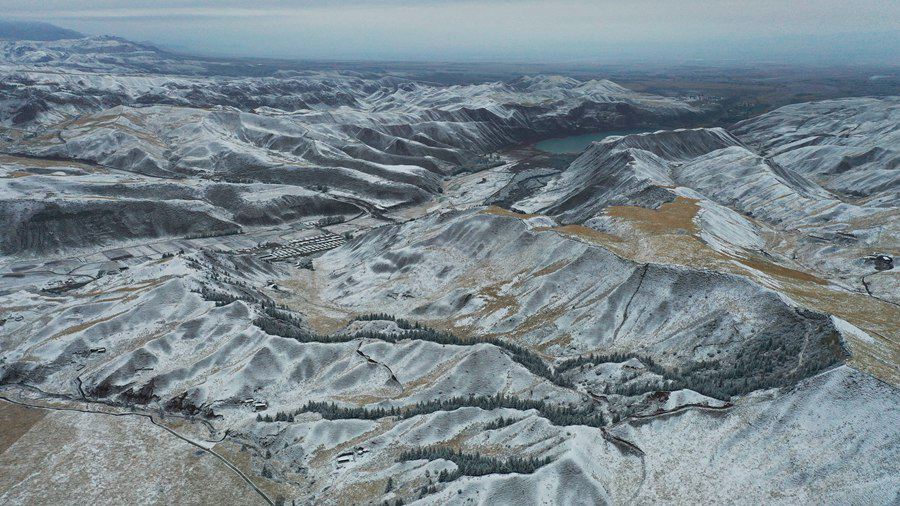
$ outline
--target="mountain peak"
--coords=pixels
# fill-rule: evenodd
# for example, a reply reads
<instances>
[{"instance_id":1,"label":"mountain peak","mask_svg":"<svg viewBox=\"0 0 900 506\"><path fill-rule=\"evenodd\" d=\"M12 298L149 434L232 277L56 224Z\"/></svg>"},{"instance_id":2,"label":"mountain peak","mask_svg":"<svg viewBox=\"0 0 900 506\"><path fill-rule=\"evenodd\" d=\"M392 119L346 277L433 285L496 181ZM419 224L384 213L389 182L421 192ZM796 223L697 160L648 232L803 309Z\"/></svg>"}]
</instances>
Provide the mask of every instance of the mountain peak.
<instances>
[{"instance_id":1,"label":"mountain peak","mask_svg":"<svg viewBox=\"0 0 900 506\"><path fill-rule=\"evenodd\" d=\"M64 28L45 22L0 19L0 39L7 40L18 40L49 41L67 39L76 39L85 37L84 35L76 31Z\"/></svg>"}]
</instances>

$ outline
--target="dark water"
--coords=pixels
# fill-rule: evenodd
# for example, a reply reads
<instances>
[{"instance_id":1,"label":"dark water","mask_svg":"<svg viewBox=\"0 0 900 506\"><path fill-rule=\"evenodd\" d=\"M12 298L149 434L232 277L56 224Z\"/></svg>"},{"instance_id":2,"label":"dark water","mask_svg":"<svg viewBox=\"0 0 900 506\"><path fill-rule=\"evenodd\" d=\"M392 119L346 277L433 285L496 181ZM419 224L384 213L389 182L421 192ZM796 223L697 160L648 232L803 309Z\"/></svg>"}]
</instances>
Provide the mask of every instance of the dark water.
<instances>
[{"instance_id":1,"label":"dark water","mask_svg":"<svg viewBox=\"0 0 900 506\"><path fill-rule=\"evenodd\" d=\"M558 138L552 138L543 140L536 143L535 146L539 150L551 153L580 153L586 149L592 141L598 141L610 136L614 136L641 133L654 130L642 129L629 129L627 130L614 130L590 133Z\"/></svg>"}]
</instances>

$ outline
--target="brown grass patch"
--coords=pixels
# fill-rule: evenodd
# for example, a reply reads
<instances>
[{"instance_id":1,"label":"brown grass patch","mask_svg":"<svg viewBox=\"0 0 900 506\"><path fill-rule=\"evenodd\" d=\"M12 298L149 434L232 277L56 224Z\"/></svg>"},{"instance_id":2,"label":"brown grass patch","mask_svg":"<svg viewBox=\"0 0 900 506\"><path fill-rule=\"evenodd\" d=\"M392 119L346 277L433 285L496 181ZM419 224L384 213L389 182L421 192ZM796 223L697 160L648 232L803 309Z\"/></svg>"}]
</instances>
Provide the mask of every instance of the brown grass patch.
<instances>
[{"instance_id":1,"label":"brown grass patch","mask_svg":"<svg viewBox=\"0 0 900 506\"><path fill-rule=\"evenodd\" d=\"M875 342L870 342L860 339L848 339L851 354L850 363L856 367L894 385L900 385L900 329L897 322L900 322L900 309L896 306L863 294L843 291L824 285L806 282L784 283L783 290L797 302L810 309L834 315L849 322L871 336Z\"/></svg>"},{"instance_id":2,"label":"brown grass patch","mask_svg":"<svg viewBox=\"0 0 900 506\"><path fill-rule=\"evenodd\" d=\"M81 162L69 161L64 161L49 159L25 157L4 154L0 154L0 163L15 165L20 165L24 167L32 167L52 169L53 168L65 168L70 167L79 168L88 172L96 172L100 171L107 172L98 167ZM25 174L31 175L30 172Z\"/></svg>"},{"instance_id":3,"label":"brown grass patch","mask_svg":"<svg viewBox=\"0 0 900 506\"><path fill-rule=\"evenodd\" d=\"M748 257L738 257L737 260L741 263L747 266L765 273L782 280L786 281L790 280L795 281L809 282L821 285L828 285L826 281L811 274L801 271L789 268L775 263Z\"/></svg>"},{"instance_id":4,"label":"brown grass patch","mask_svg":"<svg viewBox=\"0 0 900 506\"><path fill-rule=\"evenodd\" d=\"M620 243L624 241L616 236L602 232L596 230L582 225L567 225L558 227L538 227L533 230L538 231L555 231L565 235L583 239L596 244L605 245L609 243Z\"/></svg>"},{"instance_id":5,"label":"brown grass patch","mask_svg":"<svg viewBox=\"0 0 900 506\"><path fill-rule=\"evenodd\" d=\"M572 339L570 334L564 333L555 338L544 342L534 347L538 351L543 355L548 355L547 350L555 346L562 348L566 348L572 343Z\"/></svg>"},{"instance_id":6,"label":"brown grass patch","mask_svg":"<svg viewBox=\"0 0 900 506\"><path fill-rule=\"evenodd\" d=\"M31 172L16 170L7 174L4 178L10 178L8 179L26 177L34 175Z\"/></svg>"},{"instance_id":7,"label":"brown grass patch","mask_svg":"<svg viewBox=\"0 0 900 506\"><path fill-rule=\"evenodd\" d=\"M670 233L678 229L687 231L691 233L699 233L699 229L693 221L700 208L697 199L693 199L679 196L672 202L663 204L657 209L652 209L635 206L611 206L606 208L606 213L613 217L628 220L643 231L651 233Z\"/></svg>"},{"instance_id":8,"label":"brown grass patch","mask_svg":"<svg viewBox=\"0 0 900 506\"><path fill-rule=\"evenodd\" d=\"M79 296L84 297L88 297L101 295L105 295L113 293L131 293L150 288L156 287L172 279L178 278L181 276L171 275L167 275L162 277L138 282L132 285L116 288L106 291L101 291L97 290L83 293Z\"/></svg>"},{"instance_id":9,"label":"brown grass patch","mask_svg":"<svg viewBox=\"0 0 900 506\"><path fill-rule=\"evenodd\" d=\"M110 320L128 312L127 310L106 317L100 318L69 327L55 334L48 339L50 340L54 340L66 335L67 335L82 331L96 325Z\"/></svg>"},{"instance_id":10,"label":"brown grass patch","mask_svg":"<svg viewBox=\"0 0 900 506\"><path fill-rule=\"evenodd\" d=\"M492 314L497 311L506 309L508 315L515 314L519 308L519 304L517 298L511 295L504 295L500 293L504 283L498 283L484 287L478 294L485 299L485 305L479 310L484 315Z\"/></svg>"},{"instance_id":11,"label":"brown grass patch","mask_svg":"<svg viewBox=\"0 0 900 506\"><path fill-rule=\"evenodd\" d=\"M571 262L567 260L560 260L549 265L535 272L531 277L538 277L548 275L556 272L566 266L570 264Z\"/></svg>"},{"instance_id":12,"label":"brown grass patch","mask_svg":"<svg viewBox=\"0 0 900 506\"><path fill-rule=\"evenodd\" d=\"M27 432L39 421L45 416L46 412L45 410L26 407L4 401L0 401L0 432L0 455L4 452L18 440L23 435Z\"/></svg>"},{"instance_id":13,"label":"brown grass patch","mask_svg":"<svg viewBox=\"0 0 900 506\"><path fill-rule=\"evenodd\" d=\"M706 268L749 278L761 284L781 291L806 308L842 318L871 335L877 342L871 343L856 339L850 339L851 364L894 385L900 384L900 343L898 338L900 311L897 307L866 295L845 291L832 286L825 280L807 272L782 265L749 253L738 256L724 254L713 249L698 237L699 231L692 222L698 208L696 201L679 197L674 202L660 206L659 211L627 206L616 206L606 209L609 214L627 221L636 229L620 244L608 241L601 244L619 255L636 261L674 264L694 268ZM677 235L677 230L687 231L690 235Z\"/></svg>"},{"instance_id":14,"label":"brown grass patch","mask_svg":"<svg viewBox=\"0 0 900 506\"><path fill-rule=\"evenodd\" d=\"M321 287L315 271L303 271L299 273L299 277L279 280L278 284L286 288L286 292L274 291L265 292L278 302L298 312L304 316L304 321L316 332L322 334L330 334L341 330L355 314L321 297Z\"/></svg>"},{"instance_id":15,"label":"brown grass patch","mask_svg":"<svg viewBox=\"0 0 900 506\"><path fill-rule=\"evenodd\" d=\"M387 479L382 480L377 480L360 482L356 481L345 487L341 488L341 492L336 499L336 504L343 505L350 505L371 504L373 499L382 495L386 489Z\"/></svg>"}]
</instances>

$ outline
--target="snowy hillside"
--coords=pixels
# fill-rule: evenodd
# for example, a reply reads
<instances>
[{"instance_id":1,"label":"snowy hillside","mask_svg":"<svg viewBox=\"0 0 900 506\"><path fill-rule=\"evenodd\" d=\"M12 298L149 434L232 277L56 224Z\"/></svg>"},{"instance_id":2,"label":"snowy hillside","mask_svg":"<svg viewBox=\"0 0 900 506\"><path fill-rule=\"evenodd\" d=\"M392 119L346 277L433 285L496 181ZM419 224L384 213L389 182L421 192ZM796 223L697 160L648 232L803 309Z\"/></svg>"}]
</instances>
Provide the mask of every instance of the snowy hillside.
<instances>
[{"instance_id":1,"label":"snowy hillside","mask_svg":"<svg viewBox=\"0 0 900 506\"><path fill-rule=\"evenodd\" d=\"M602 79L539 74L467 85L450 85L384 73L323 70L247 73L241 64L177 55L115 37L89 37L46 41L0 41L0 408L0 503L481 504L895 504L900 486L900 284L894 264L899 245L896 97L845 99L790 105L728 127L697 127L714 102L648 94ZM605 136L576 156L537 151L536 140L614 130L641 131Z\"/></svg>"}]
</instances>

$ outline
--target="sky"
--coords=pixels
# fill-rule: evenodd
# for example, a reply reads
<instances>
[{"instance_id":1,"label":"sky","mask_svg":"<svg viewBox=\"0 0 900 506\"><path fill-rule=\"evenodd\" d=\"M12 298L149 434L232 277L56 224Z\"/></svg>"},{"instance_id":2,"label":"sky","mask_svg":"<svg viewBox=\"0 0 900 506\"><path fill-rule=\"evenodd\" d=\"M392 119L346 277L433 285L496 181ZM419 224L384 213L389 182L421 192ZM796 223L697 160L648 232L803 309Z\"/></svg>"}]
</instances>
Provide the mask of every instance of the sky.
<instances>
[{"instance_id":1,"label":"sky","mask_svg":"<svg viewBox=\"0 0 900 506\"><path fill-rule=\"evenodd\" d=\"M185 52L215 55L310 59L545 62L694 61L734 61L897 64L900 51L900 0L543 0L294 0L0 0L0 11L6 17L44 21L92 35L115 35Z\"/></svg>"}]
</instances>

